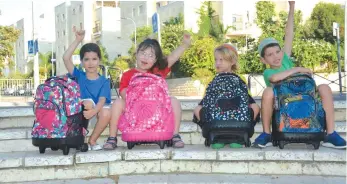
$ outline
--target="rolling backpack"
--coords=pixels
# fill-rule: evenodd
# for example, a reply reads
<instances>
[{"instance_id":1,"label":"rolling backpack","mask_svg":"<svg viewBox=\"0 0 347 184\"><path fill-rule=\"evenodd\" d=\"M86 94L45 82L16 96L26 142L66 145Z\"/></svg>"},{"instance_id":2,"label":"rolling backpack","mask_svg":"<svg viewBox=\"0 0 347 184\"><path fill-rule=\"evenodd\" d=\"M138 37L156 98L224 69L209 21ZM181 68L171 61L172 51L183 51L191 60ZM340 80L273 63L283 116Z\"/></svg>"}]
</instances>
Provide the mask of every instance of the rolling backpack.
<instances>
[{"instance_id":1,"label":"rolling backpack","mask_svg":"<svg viewBox=\"0 0 347 184\"><path fill-rule=\"evenodd\" d=\"M203 123L203 137L206 137L205 144L208 147L212 141L213 142L214 136L209 133L214 130L218 135L218 130L223 131L230 130L230 134L233 134L233 130L237 131L238 130L243 133L241 129L248 133L242 137L246 146L250 145L249 137L253 136L254 129L254 125L252 125L253 114L251 113L253 112L249 107L249 99L247 86L241 78L235 74L231 73L222 73L217 75L208 86L206 90L206 94L202 101L203 111L204 113L201 115Z\"/></svg>"},{"instance_id":2,"label":"rolling backpack","mask_svg":"<svg viewBox=\"0 0 347 184\"><path fill-rule=\"evenodd\" d=\"M274 85L273 87L275 98L273 118L273 137L275 146L279 145L282 150L285 143L295 142L312 143L317 150L319 147L319 142L323 139L325 127L325 113L316 91L316 85L314 80L310 76L303 74L296 74Z\"/></svg>"},{"instance_id":3,"label":"rolling backpack","mask_svg":"<svg viewBox=\"0 0 347 184\"><path fill-rule=\"evenodd\" d=\"M68 147L78 147L83 145L87 127L82 110L82 101L80 97L80 88L77 82L67 75L50 78L38 86L36 91L33 109L35 117L35 119L31 133L34 145L40 147L40 153L44 153L45 147L50 147L54 150L61 148L65 154L68 154Z\"/></svg>"},{"instance_id":4,"label":"rolling backpack","mask_svg":"<svg viewBox=\"0 0 347 184\"><path fill-rule=\"evenodd\" d=\"M159 144L160 148L164 148L165 143L169 145L167 141L172 139L174 128L174 116L170 97L168 91L168 87L165 79L156 75L147 73L136 73L131 79L126 92L126 104L124 113L121 115L118 126L120 131L122 132L122 140L128 143L128 148L130 149L138 142L154 142Z\"/></svg>"}]
</instances>

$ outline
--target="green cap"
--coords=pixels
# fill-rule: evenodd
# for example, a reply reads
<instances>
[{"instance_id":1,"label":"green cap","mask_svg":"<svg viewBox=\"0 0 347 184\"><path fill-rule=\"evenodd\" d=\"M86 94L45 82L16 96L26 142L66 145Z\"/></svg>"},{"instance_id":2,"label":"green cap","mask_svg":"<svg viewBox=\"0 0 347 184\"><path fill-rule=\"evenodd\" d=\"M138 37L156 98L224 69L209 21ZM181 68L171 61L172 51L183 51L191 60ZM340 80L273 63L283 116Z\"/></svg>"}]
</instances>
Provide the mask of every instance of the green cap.
<instances>
[{"instance_id":1,"label":"green cap","mask_svg":"<svg viewBox=\"0 0 347 184\"><path fill-rule=\"evenodd\" d=\"M279 43L276 39L272 38L266 38L264 39L263 39L260 43L258 47L258 52L260 56L261 54L261 53L265 46L270 45L268 44L272 44L274 43L279 44Z\"/></svg>"}]
</instances>

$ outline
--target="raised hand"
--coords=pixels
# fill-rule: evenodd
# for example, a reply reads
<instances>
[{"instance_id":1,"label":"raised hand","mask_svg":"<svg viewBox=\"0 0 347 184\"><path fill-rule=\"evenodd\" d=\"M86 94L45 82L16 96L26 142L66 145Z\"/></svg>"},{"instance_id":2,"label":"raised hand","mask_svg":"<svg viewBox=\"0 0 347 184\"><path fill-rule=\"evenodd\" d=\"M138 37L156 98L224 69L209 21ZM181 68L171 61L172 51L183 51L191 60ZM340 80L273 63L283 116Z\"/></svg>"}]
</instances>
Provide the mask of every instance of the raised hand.
<instances>
[{"instance_id":1,"label":"raised hand","mask_svg":"<svg viewBox=\"0 0 347 184\"><path fill-rule=\"evenodd\" d=\"M76 40L80 41L80 42L84 39L85 35L85 30L81 29L82 30L76 30L76 27L73 27L73 31L75 34Z\"/></svg>"}]
</instances>

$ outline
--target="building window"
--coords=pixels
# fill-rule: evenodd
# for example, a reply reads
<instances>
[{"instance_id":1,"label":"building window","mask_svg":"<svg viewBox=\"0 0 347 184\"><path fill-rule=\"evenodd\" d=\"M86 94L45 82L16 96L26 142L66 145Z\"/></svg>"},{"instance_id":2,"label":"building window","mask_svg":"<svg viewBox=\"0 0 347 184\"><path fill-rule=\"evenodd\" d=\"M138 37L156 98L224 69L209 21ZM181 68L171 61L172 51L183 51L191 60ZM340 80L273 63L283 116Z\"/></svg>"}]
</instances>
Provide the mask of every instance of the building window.
<instances>
[{"instance_id":1,"label":"building window","mask_svg":"<svg viewBox=\"0 0 347 184\"><path fill-rule=\"evenodd\" d=\"M232 22L235 23L236 21L236 17L232 17Z\"/></svg>"},{"instance_id":2,"label":"building window","mask_svg":"<svg viewBox=\"0 0 347 184\"><path fill-rule=\"evenodd\" d=\"M134 7L132 10L132 17L136 17L135 16L136 9Z\"/></svg>"},{"instance_id":3,"label":"building window","mask_svg":"<svg viewBox=\"0 0 347 184\"><path fill-rule=\"evenodd\" d=\"M56 21L59 22L59 15L56 16Z\"/></svg>"},{"instance_id":4,"label":"building window","mask_svg":"<svg viewBox=\"0 0 347 184\"><path fill-rule=\"evenodd\" d=\"M156 5L157 8L160 8L161 6L160 2L157 2Z\"/></svg>"},{"instance_id":5,"label":"building window","mask_svg":"<svg viewBox=\"0 0 347 184\"><path fill-rule=\"evenodd\" d=\"M82 13L82 9L83 9L82 5L79 5L79 12Z\"/></svg>"},{"instance_id":6,"label":"building window","mask_svg":"<svg viewBox=\"0 0 347 184\"><path fill-rule=\"evenodd\" d=\"M57 36L59 39L59 32L57 32Z\"/></svg>"},{"instance_id":7,"label":"building window","mask_svg":"<svg viewBox=\"0 0 347 184\"><path fill-rule=\"evenodd\" d=\"M62 14L62 20L65 21L65 16L66 15Z\"/></svg>"},{"instance_id":8,"label":"building window","mask_svg":"<svg viewBox=\"0 0 347 184\"><path fill-rule=\"evenodd\" d=\"M65 36L65 29L63 32L63 36Z\"/></svg>"},{"instance_id":9,"label":"building window","mask_svg":"<svg viewBox=\"0 0 347 184\"><path fill-rule=\"evenodd\" d=\"M66 48L64 45L64 50L63 50L65 53Z\"/></svg>"},{"instance_id":10,"label":"building window","mask_svg":"<svg viewBox=\"0 0 347 184\"><path fill-rule=\"evenodd\" d=\"M138 13L139 15L143 14L143 5L140 5L138 8Z\"/></svg>"},{"instance_id":11,"label":"building window","mask_svg":"<svg viewBox=\"0 0 347 184\"><path fill-rule=\"evenodd\" d=\"M118 57L121 57L121 54L118 54Z\"/></svg>"},{"instance_id":12,"label":"building window","mask_svg":"<svg viewBox=\"0 0 347 184\"><path fill-rule=\"evenodd\" d=\"M83 29L83 25L81 21L80 24L80 29Z\"/></svg>"},{"instance_id":13,"label":"building window","mask_svg":"<svg viewBox=\"0 0 347 184\"><path fill-rule=\"evenodd\" d=\"M73 9L72 14L75 15L76 15L76 11L77 10Z\"/></svg>"}]
</instances>

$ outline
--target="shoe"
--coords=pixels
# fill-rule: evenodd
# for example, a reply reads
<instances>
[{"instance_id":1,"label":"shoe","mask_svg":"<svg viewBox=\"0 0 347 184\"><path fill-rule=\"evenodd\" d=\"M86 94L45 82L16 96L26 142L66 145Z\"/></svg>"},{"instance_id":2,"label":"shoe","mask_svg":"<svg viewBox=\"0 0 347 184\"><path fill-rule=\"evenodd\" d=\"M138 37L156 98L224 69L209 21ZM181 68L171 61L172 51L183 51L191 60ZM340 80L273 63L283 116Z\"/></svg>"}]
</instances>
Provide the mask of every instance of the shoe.
<instances>
[{"instance_id":1,"label":"shoe","mask_svg":"<svg viewBox=\"0 0 347 184\"><path fill-rule=\"evenodd\" d=\"M215 143L211 145L212 149L220 149L224 147L225 145L226 144L219 143Z\"/></svg>"},{"instance_id":2,"label":"shoe","mask_svg":"<svg viewBox=\"0 0 347 184\"><path fill-rule=\"evenodd\" d=\"M89 144L88 145L88 150L91 151L95 151L102 150L102 147L98 144L93 145Z\"/></svg>"},{"instance_id":3,"label":"shoe","mask_svg":"<svg viewBox=\"0 0 347 184\"><path fill-rule=\"evenodd\" d=\"M272 146L272 141L271 134L269 134L264 132L258 136L255 140L255 141L252 146L253 147L260 148L264 148L270 146Z\"/></svg>"},{"instance_id":4,"label":"shoe","mask_svg":"<svg viewBox=\"0 0 347 184\"><path fill-rule=\"evenodd\" d=\"M341 149L345 149L346 147L346 141L338 134L334 131L333 133L326 135L323 144L322 142L322 146L332 148Z\"/></svg>"},{"instance_id":5,"label":"shoe","mask_svg":"<svg viewBox=\"0 0 347 184\"><path fill-rule=\"evenodd\" d=\"M230 148L243 148L243 145L236 143L232 143L228 146L230 146Z\"/></svg>"}]
</instances>

